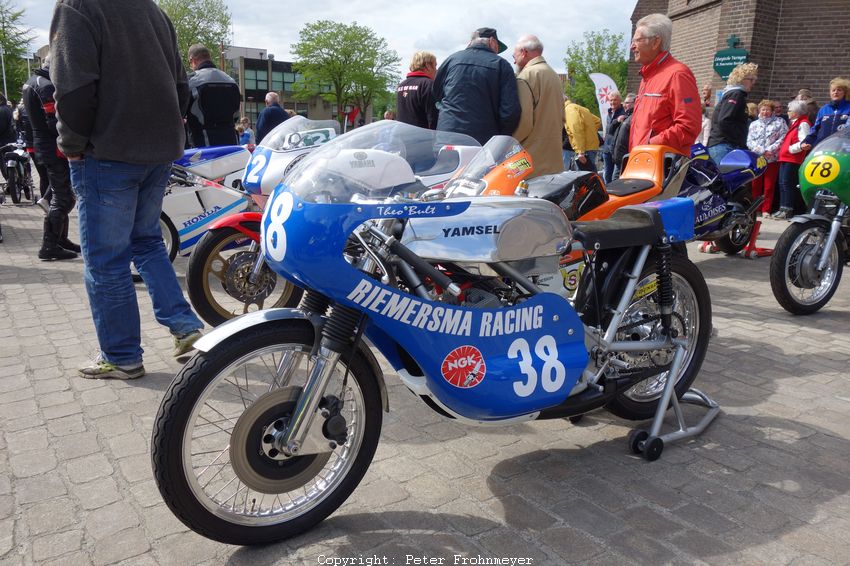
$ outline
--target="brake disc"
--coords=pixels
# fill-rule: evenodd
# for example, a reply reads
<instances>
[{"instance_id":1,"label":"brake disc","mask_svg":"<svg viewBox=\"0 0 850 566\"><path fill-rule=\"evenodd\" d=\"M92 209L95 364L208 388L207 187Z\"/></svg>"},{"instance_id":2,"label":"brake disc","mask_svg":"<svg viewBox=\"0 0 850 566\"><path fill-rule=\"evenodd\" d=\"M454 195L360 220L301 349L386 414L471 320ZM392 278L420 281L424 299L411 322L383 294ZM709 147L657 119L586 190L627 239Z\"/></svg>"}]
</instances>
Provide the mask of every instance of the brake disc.
<instances>
[{"instance_id":1,"label":"brake disc","mask_svg":"<svg viewBox=\"0 0 850 566\"><path fill-rule=\"evenodd\" d=\"M229 259L224 279L225 288L230 296L244 303L260 303L272 294L276 286L277 278L267 265L264 265L255 282L250 284L249 280L256 258L256 252L243 251L235 254Z\"/></svg>"},{"instance_id":2,"label":"brake disc","mask_svg":"<svg viewBox=\"0 0 850 566\"><path fill-rule=\"evenodd\" d=\"M251 489L260 493L271 494L285 493L301 487L313 480L327 464L332 452L292 457L287 457L274 448L269 437L274 430L283 430L288 425L292 412L301 393L301 387L286 387L264 394L242 413L232 431L229 450L231 465L238 478Z\"/></svg>"}]
</instances>

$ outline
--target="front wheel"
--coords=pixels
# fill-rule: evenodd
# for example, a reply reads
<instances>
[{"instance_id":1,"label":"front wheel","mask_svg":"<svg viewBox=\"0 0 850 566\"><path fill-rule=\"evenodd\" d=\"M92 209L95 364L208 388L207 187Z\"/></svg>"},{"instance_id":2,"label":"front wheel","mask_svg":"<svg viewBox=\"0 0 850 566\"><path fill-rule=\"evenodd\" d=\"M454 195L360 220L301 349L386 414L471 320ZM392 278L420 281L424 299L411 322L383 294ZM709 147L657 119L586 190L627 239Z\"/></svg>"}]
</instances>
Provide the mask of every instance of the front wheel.
<instances>
[{"instance_id":1,"label":"front wheel","mask_svg":"<svg viewBox=\"0 0 850 566\"><path fill-rule=\"evenodd\" d=\"M21 191L20 181L17 177L17 172L14 167L7 167L7 191L9 192L11 199L14 204L19 204L21 201Z\"/></svg>"},{"instance_id":2,"label":"front wheel","mask_svg":"<svg viewBox=\"0 0 850 566\"><path fill-rule=\"evenodd\" d=\"M829 232L829 225L822 222L810 221L803 223L793 223L780 235L771 258L770 271L771 288L776 299L785 310L796 315L805 315L814 313L826 305L836 291L840 281L845 260L843 237L839 234L838 239L832 243L825 268L821 272L817 269Z\"/></svg>"},{"instance_id":3,"label":"front wheel","mask_svg":"<svg viewBox=\"0 0 850 566\"><path fill-rule=\"evenodd\" d=\"M249 279L260 249L251 250L252 239L231 226L208 231L200 240L191 254L186 273L187 290L190 302L200 317L212 326L216 326L243 313L268 308L297 306L303 293L301 289L284 278L280 277L265 264L253 284Z\"/></svg>"},{"instance_id":4,"label":"front wheel","mask_svg":"<svg viewBox=\"0 0 850 566\"><path fill-rule=\"evenodd\" d=\"M340 357L322 401L323 414L316 413L310 434L325 438L324 451L288 458L274 448L271 435L286 428L315 359L310 356L314 335L311 325L296 320L261 324L240 333L207 351L196 354L179 372L165 394L154 424L152 444L153 471L162 497L174 514L191 529L206 537L229 544L248 545L281 541L306 531L336 510L359 484L375 453L381 430L382 410L378 379L367 359L359 353Z\"/></svg>"},{"instance_id":5,"label":"front wheel","mask_svg":"<svg viewBox=\"0 0 850 566\"><path fill-rule=\"evenodd\" d=\"M675 393L679 399L689 388L698 374L706 354L711 332L711 306L709 290L701 273L696 266L685 257L672 253L673 309L672 327L678 338L686 341L686 352L682 368L676 377ZM632 300L626 311L616 338L620 340L648 340L661 338L660 310L658 300L657 261L652 254L648 259ZM669 375L669 371L661 371L618 395L606 408L619 417L631 420L645 420L653 416ZM642 372L652 368L669 366L673 359L674 349L662 351L621 355L620 359L628 364L631 370Z\"/></svg>"}]
</instances>

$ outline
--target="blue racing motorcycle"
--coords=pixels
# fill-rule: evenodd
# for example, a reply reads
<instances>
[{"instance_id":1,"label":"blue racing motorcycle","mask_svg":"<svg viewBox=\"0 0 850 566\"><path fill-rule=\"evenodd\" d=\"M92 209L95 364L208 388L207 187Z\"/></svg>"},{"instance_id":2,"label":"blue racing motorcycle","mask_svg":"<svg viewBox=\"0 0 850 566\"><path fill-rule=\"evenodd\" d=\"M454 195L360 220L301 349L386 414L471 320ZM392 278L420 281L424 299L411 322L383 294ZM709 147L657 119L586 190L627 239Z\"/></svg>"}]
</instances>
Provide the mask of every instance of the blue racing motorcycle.
<instances>
[{"instance_id":1,"label":"blue racing motorcycle","mask_svg":"<svg viewBox=\"0 0 850 566\"><path fill-rule=\"evenodd\" d=\"M389 401L384 376L372 350L384 356L410 390L443 417L478 426L512 424L539 419L576 418L601 406L628 420L653 419L650 429L631 432L628 447L651 461L659 457L665 442L700 433L720 409L709 398L690 387L704 359L711 330L710 296L700 271L671 245L694 236L693 201L681 198L625 207L606 220L570 223L560 206L542 199L518 197L446 197L447 190L426 188L413 172L435 165L444 147L469 143L465 137L384 120L337 138L303 159L272 195L262 219L261 243L268 265L306 290L299 308L260 310L229 320L195 343L199 352L181 369L165 394L154 424L152 458L156 481L166 503L181 521L204 536L231 544L257 544L280 540L302 533L335 511L355 489L372 461ZM536 282L557 271L560 256L579 249L590 251L574 298L542 291ZM701 422L691 428L684 425L679 399L709 408ZM671 405L679 421L679 430L662 435L662 420Z\"/></svg>"}]
</instances>

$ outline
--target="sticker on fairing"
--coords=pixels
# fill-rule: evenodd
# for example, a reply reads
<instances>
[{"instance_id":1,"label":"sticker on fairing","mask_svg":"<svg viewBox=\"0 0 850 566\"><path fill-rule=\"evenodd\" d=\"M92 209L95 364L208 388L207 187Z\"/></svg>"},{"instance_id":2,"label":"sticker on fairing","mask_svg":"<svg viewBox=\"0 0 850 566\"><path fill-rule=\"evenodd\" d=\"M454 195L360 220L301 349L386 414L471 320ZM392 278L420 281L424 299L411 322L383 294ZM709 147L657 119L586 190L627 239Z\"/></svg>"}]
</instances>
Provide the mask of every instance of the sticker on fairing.
<instances>
[{"instance_id":1,"label":"sticker on fairing","mask_svg":"<svg viewBox=\"0 0 850 566\"><path fill-rule=\"evenodd\" d=\"M481 383L486 374L486 364L481 353L475 346L459 346L451 351L444 359L441 366L441 373L446 381L457 388L466 389L474 387Z\"/></svg>"}]
</instances>

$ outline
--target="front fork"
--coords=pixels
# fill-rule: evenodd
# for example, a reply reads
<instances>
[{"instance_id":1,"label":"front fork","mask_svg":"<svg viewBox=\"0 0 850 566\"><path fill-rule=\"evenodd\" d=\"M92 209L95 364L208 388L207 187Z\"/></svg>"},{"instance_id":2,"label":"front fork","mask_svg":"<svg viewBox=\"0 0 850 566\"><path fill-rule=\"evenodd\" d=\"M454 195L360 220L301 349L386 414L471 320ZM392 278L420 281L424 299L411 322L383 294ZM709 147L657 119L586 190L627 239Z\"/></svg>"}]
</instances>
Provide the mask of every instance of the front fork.
<instances>
[{"instance_id":1,"label":"front fork","mask_svg":"<svg viewBox=\"0 0 850 566\"><path fill-rule=\"evenodd\" d=\"M845 204L841 204L836 214L831 223L830 231L822 249L817 268L818 272L822 272L827 266L832 245L836 242L837 237L841 229L842 221L847 213L848 206Z\"/></svg>"},{"instance_id":2,"label":"front fork","mask_svg":"<svg viewBox=\"0 0 850 566\"><path fill-rule=\"evenodd\" d=\"M248 277L248 283L252 285L255 284L259 277L265 262L262 248L258 241L252 241L249 247L249 252L257 254L253 265Z\"/></svg>"}]
</instances>

